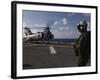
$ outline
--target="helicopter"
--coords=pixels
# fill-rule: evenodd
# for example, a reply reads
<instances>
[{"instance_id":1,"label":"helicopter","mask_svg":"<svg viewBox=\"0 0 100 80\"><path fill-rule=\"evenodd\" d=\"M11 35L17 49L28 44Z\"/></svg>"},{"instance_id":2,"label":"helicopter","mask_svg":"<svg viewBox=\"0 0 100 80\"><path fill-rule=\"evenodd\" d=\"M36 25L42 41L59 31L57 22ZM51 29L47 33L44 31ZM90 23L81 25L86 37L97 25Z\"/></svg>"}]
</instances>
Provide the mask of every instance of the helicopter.
<instances>
[{"instance_id":1,"label":"helicopter","mask_svg":"<svg viewBox=\"0 0 100 80\"><path fill-rule=\"evenodd\" d=\"M50 40L54 38L54 36L51 32L50 29L51 29L48 24L46 27L39 27L44 29L43 30L41 33L40 31L35 33L32 32L30 28L26 27L24 27L24 33L23 40L26 41L40 41L38 40L42 41L46 41Z\"/></svg>"}]
</instances>

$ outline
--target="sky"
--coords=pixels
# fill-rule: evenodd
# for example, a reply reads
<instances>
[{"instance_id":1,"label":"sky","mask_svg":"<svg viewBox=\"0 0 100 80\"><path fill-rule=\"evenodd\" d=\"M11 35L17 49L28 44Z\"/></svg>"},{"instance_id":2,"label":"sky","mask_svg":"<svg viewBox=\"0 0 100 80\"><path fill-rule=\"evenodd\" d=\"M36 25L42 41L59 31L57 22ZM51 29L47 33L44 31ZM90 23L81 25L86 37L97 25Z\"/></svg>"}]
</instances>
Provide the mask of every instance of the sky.
<instances>
[{"instance_id":1,"label":"sky","mask_svg":"<svg viewBox=\"0 0 100 80\"><path fill-rule=\"evenodd\" d=\"M91 29L90 28L91 22L90 24L91 20L91 14L89 13L79 13L75 12L77 13L69 12L57 12L45 11L41 11L27 10L23 10L22 17L23 28L24 27L29 27L33 33L39 32L40 30L40 32L43 31L43 27L46 27L48 24L51 29L50 30L53 34L55 39L56 38L72 38L70 39L78 38L80 34L77 29L77 25L79 22L84 20L87 21L88 25L88 28L86 28L90 31Z\"/></svg>"}]
</instances>

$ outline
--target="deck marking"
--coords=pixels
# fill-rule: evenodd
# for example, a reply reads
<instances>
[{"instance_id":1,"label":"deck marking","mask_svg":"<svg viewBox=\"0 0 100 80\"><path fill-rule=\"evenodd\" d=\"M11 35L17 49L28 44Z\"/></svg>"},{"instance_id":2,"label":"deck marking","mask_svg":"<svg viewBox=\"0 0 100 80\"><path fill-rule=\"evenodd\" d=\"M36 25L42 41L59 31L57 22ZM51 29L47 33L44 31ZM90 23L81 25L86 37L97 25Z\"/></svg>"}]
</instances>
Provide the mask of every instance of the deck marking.
<instances>
[{"instance_id":1,"label":"deck marking","mask_svg":"<svg viewBox=\"0 0 100 80\"><path fill-rule=\"evenodd\" d=\"M51 46L49 47L51 54L56 54L56 52L53 46Z\"/></svg>"}]
</instances>

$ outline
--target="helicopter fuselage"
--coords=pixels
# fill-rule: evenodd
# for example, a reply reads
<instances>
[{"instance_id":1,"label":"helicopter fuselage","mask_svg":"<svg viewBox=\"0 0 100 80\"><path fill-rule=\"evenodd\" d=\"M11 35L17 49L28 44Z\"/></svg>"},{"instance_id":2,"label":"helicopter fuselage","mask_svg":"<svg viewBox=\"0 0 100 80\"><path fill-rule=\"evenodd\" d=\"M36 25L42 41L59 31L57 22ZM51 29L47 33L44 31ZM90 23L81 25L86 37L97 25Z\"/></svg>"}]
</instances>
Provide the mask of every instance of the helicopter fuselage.
<instances>
[{"instance_id":1,"label":"helicopter fuselage","mask_svg":"<svg viewBox=\"0 0 100 80\"><path fill-rule=\"evenodd\" d=\"M30 29L28 28L26 28L24 34L23 39L24 41L31 40L35 41L38 40L48 40L53 39L54 36L53 35L50 31L49 28L47 28L42 32L32 33Z\"/></svg>"}]
</instances>

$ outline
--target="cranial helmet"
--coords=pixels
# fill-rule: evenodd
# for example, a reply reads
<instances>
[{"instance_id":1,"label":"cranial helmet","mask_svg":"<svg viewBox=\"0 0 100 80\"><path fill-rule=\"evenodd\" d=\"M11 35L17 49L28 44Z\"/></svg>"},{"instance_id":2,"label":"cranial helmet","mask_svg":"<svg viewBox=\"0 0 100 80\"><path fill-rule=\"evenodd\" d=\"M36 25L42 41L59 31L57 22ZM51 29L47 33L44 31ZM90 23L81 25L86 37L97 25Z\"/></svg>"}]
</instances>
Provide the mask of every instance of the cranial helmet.
<instances>
[{"instance_id":1,"label":"cranial helmet","mask_svg":"<svg viewBox=\"0 0 100 80\"><path fill-rule=\"evenodd\" d=\"M77 26L77 27L79 30L86 29L87 29L87 24L88 26L87 21L80 21L80 22Z\"/></svg>"}]
</instances>

